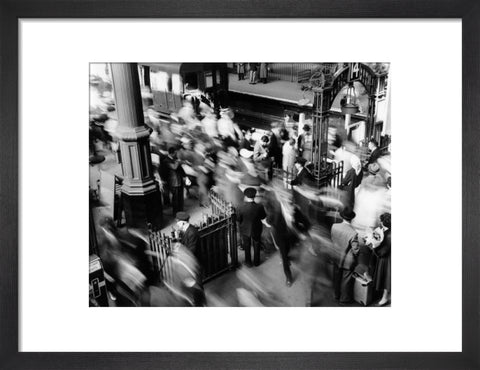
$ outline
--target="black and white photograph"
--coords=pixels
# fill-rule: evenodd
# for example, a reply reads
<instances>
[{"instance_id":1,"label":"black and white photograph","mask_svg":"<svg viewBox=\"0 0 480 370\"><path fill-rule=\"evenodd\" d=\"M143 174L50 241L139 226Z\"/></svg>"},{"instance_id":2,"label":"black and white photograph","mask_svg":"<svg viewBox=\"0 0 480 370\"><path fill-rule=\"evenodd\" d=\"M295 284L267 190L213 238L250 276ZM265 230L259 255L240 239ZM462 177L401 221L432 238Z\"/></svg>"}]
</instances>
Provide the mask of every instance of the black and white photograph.
<instances>
[{"instance_id":1,"label":"black and white photograph","mask_svg":"<svg viewBox=\"0 0 480 370\"><path fill-rule=\"evenodd\" d=\"M22 0L5 5L2 72L1 199L2 328L0 368L177 369L289 369L478 368L478 235L478 123L478 33L480 8L470 0L432 5L426 0L409 4L300 2L260 3L176 2L75 4L70 0L22 4ZM395 214L394 255L392 260L392 214Z\"/></svg>"},{"instance_id":2,"label":"black and white photograph","mask_svg":"<svg viewBox=\"0 0 480 370\"><path fill-rule=\"evenodd\" d=\"M366 307L389 307L392 301L391 282L391 135L389 62L284 63L91 63L89 71L89 256L89 301L91 307Z\"/></svg>"}]
</instances>

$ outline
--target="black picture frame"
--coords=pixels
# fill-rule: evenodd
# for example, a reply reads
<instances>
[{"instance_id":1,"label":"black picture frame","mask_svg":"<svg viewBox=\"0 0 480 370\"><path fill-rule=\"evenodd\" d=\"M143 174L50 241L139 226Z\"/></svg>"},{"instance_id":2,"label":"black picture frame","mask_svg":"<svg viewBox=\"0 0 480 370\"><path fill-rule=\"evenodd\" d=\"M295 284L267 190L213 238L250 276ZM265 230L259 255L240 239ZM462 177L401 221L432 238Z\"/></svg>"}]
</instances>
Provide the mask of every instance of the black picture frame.
<instances>
[{"instance_id":1,"label":"black picture frame","mask_svg":"<svg viewBox=\"0 0 480 370\"><path fill-rule=\"evenodd\" d=\"M1 51L0 58L1 83L0 88L0 350L0 369L184 369L188 368L205 369L385 369L480 369L480 347L479 274L478 270L480 238L478 224L480 207L478 193L480 158L478 147L480 143L478 119L480 115L480 57L480 0L344 0L340 1L318 0L277 1L237 0L228 1L216 0L158 0L121 1L113 0L9 0L0 2ZM18 87L18 22L20 18L138 18L217 18L221 17L252 18L461 18L463 23L462 77L463 81L462 125L462 182L463 197L462 260L462 303L463 317L462 329L463 351L458 353L26 353L18 352L19 335L18 320L18 299L19 185L18 168L19 164ZM447 71L453 74L461 71Z\"/></svg>"}]
</instances>

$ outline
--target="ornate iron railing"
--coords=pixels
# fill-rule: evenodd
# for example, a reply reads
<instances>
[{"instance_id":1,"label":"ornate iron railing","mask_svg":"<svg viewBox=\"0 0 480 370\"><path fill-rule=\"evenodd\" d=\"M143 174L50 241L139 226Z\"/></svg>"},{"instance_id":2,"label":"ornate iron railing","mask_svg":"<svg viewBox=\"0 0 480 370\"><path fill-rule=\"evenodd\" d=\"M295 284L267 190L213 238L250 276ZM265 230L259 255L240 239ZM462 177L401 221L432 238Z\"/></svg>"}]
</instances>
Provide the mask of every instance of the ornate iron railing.
<instances>
[{"instance_id":1,"label":"ornate iron railing","mask_svg":"<svg viewBox=\"0 0 480 370\"><path fill-rule=\"evenodd\" d=\"M236 212L233 206L224 200L215 191L210 191L209 196L211 203L211 214L204 214L200 223L197 227L199 232L199 239L198 250L196 255L202 268L202 278L204 282L209 280L228 270L236 268L238 264ZM174 272L171 263L168 261L172 251L172 245L175 241L175 237L174 233L170 236L155 230L149 225L150 256L154 272L159 279L168 281L172 277Z\"/></svg>"}]
</instances>

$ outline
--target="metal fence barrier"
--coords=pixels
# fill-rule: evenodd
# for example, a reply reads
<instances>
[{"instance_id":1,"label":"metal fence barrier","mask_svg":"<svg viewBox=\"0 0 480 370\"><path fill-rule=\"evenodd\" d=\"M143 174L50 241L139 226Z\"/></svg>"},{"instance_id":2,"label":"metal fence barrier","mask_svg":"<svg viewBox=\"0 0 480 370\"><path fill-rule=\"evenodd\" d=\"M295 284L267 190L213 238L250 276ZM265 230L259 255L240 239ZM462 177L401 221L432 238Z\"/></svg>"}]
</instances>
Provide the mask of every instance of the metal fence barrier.
<instances>
[{"instance_id":1,"label":"metal fence barrier","mask_svg":"<svg viewBox=\"0 0 480 370\"><path fill-rule=\"evenodd\" d=\"M149 223L149 239L150 249L149 254L151 258L152 265L154 273L158 277L160 281L171 281L173 272L171 261L169 258L171 256L172 246L174 239L173 237L164 234L159 231L154 230Z\"/></svg>"},{"instance_id":2,"label":"metal fence barrier","mask_svg":"<svg viewBox=\"0 0 480 370\"><path fill-rule=\"evenodd\" d=\"M199 232L199 241L197 257L202 268L202 280L205 282L212 279L224 272L236 268L238 264L236 212L232 204L225 201L214 191L210 191L209 196L211 203L211 214L204 214L200 223L197 227ZM171 256L172 246L175 240L173 235L170 236L155 230L149 224L149 239L150 249L149 253L155 274L163 281L169 281L173 273L172 267L168 257Z\"/></svg>"},{"instance_id":3,"label":"metal fence barrier","mask_svg":"<svg viewBox=\"0 0 480 370\"><path fill-rule=\"evenodd\" d=\"M333 162L328 163L325 160L319 169L314 169L312 173L315 179L314 183L309 185L319 188L328 187L338 188L342 181L344 165L343 161L337 162L339 163ZM286 171L280 168L273 168L273 177L279 179L283 179L284 187L291 190L291 181L295 179L296 175L294 171Z\"/></svg>"}]
</instances>

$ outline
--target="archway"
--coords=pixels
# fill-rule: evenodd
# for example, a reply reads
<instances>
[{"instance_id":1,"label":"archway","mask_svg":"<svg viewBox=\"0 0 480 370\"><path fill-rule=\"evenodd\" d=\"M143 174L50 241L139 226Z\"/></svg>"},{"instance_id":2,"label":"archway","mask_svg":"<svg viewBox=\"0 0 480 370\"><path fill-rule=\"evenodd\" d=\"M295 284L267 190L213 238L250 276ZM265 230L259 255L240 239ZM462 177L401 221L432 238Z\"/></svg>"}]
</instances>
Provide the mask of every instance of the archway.
<instances>
[{"instance_id":1,"label":"archway","mask_svg":"<svg viewBox=\"0 0 480 370\"><path fill-rule=\"evenodd\" d=\"M326 161L328 144L328 125L331 107L335 98L342 90L347 85L351 82L360 82L364 87L368 96L368 104L366 114L366 120L365 137L371 137L373 132L375 121L376 106L379 99L385 95L385 86L388 73L383 71L378 73L364 63L350 63L346 66L335 73L331 82L326 80L324 86L320 87L314 89L314 100L312 116L313 120L313 142L312 161L316 170L320 171L326 167L321 164Z\"/></svg>"}]
</instances>

